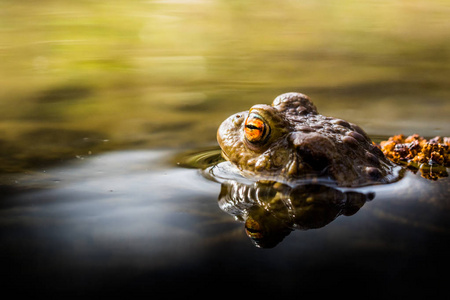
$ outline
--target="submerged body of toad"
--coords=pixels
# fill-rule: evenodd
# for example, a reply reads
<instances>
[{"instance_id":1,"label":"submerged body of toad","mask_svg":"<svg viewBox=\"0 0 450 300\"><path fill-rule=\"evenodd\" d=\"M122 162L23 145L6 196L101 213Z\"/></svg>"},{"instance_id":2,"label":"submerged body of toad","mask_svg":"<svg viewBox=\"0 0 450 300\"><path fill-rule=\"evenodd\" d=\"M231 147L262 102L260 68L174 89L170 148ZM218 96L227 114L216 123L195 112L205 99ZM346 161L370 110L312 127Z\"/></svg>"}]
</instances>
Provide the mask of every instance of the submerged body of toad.
<instances>
[{"instance_id":1,"label":"submerged body of toad","mask_svg":"<svg viewBox=\"0 0 450 300\"><path fill-rule=\"evenodd\" d=\"M393 180L392 169L393 165L383 154L360 127L340 119L325 116L318 114L317 109L307 96L299 93L288 93L278 96L271 105L255 105L247 112L238 113L230 117L220 125L217 136L224 158L238 167L244 176L259 177L288 181L305 178L323 178L331 180L340 186L354 186L377 182L389 182Z\"/></svg>"}]
</instances>

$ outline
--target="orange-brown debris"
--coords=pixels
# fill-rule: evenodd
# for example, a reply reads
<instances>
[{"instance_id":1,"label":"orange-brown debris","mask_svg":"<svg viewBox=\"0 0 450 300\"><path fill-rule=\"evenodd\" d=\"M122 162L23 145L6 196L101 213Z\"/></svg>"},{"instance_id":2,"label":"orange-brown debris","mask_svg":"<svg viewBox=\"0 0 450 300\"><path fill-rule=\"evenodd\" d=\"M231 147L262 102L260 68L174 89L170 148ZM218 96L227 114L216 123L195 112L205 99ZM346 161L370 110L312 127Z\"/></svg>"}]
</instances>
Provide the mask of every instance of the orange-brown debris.
<instances>
[{"instance_id":1,"label":"orange-brown debris","mask_svg":"<svg viewBox=\"0 0 450 300\"><path fill-rule=\"evenodd\" d=\"M382 141L379 145L385 156L395 163L404 163L414 167L419 167L424 164L433 165L439 165L445 167L450 167L450 137L445 137L443 138L438 136L429 140L427 140L417 134L415 134L405 138L405 135L398 135L390 137L387 141Z\"/></svg>"}]
</instances>

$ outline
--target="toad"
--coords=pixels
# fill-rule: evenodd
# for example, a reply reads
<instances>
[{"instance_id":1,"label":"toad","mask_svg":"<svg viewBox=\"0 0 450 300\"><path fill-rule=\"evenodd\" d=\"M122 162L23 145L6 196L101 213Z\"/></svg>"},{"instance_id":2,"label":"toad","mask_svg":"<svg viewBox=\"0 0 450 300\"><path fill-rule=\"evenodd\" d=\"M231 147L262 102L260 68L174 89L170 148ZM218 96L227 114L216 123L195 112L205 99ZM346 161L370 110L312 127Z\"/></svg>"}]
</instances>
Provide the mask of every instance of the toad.
<instances>
[{"instance_id":1,"label":"toad","mask_svg":"<svg viewBox=\"0 0 450 300\"><path fill-rule=\"evenodd\" d=\"M339 186L351 187L375 183L387 183L396 180L398 176L395 166L371 140L360 127L344 120L326 116L319 114L316 107L305 94L297 93L286 93L277 97L271 105L258 104L250 108L250 110L232 115L221 124L217 133L218 142L222 150L223 157L237 167L244 177L258 178L288 182L305 179L315 179L330 182Z\"/></svg>"}]
</instances>

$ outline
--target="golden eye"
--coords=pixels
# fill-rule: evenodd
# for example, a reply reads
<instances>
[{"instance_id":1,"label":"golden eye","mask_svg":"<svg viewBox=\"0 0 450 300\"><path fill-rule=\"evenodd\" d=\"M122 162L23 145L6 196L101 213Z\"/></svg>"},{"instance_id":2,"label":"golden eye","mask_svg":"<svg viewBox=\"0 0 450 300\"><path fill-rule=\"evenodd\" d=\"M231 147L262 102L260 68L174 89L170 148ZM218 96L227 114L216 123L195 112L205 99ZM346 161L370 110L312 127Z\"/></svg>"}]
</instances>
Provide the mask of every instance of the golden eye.
<instances>
[{"instance_id":1,"label":"golden eye","mask_svg":"<svg viewBox=\"0 0 450 300\"><path fill-rule=\"evenodd\" d=\"M264 120L257 114L251 113L247 118L245 122L244 129L245 138L252 143L257 143L264 142L270 133L270 128Z\"/></svg>"}]
</instances>

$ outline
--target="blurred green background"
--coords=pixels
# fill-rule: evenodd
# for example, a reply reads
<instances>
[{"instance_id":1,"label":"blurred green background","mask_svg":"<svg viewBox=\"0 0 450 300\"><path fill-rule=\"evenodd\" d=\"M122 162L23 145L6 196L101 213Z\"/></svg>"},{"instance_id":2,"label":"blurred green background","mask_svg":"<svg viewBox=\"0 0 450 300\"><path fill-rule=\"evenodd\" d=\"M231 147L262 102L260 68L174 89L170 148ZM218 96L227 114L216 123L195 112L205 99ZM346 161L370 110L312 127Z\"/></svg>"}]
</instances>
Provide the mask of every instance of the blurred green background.
<instances>
[{"instance_id":1,"label":"blurred green background","mask_svg":"<svg viewBox=\"0 0 450 300\"><path fill-rule=\"evenodd\" d=\"M372 136L417 133L425 136L450 135L448 116L450 111L450 0L372 1L246 1L238 0L146 1L59 1L55 0L31 1L0 0L0 173L21 172L109 150L168 148L192 148L215 144L215 132L220 123L232 113L244 110L257 103L269 103L279 94L291 91L302 92L310 96L322 114L338 117L357 123Z\"/></svg>"}]
</instances>

